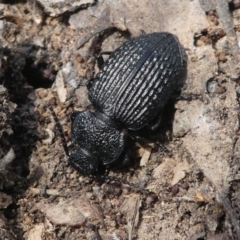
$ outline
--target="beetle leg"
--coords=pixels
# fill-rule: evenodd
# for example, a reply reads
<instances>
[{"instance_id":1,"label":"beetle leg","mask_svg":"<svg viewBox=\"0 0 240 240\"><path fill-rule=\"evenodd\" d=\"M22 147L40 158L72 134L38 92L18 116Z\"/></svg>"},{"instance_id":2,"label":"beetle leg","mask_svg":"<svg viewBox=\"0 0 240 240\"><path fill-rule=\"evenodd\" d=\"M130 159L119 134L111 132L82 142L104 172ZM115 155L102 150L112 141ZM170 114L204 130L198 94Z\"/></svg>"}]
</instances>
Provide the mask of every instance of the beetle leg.
<instances>
[{"instance_id":1,"label":"beetle leg","mask_svg":"<svg viewBox=\"0 0 240 240\"><path fill-rule=\"evenodd\" d=\"M106 167L104 175L107 176L109 174L110 170L108 167Z\"/></svg>"},{"instance_id":2,"label":"beetle leg","mask_svg":"<svg viewBox=\"0 0 240 240\"><path fill-rule=\"evenodd\" d=\"M122 154L121 154L117 160L106 166L105 175L108 175L109 171L108 166L112 169L118 169L131 166L133 162L129 156L124 150Z\"/></svg>"},{"instance_id":3,"label":"beetle leg","mask_svg":"<svg viewBox=\"0 0 240 240\"><path fill-rule=\"evenodd\" d=\"M97 63L99 69L101 70L104 64L104 60L103 55L111 55L112 51L102 51L97 57L96 59ZM88 80L86 85L88 90L90 90L90 89L92 86L95 79L96 78L93 78Z\"/></svg>"},{"instance_id":4,"label":"beetle leg","mask_svg":"<svg viewBox=\"0 0 240 240\"><path fill-rule=\"evenodd\" d=\"M130 166L132 162L129 156L126 152L123 152L121 156L120 155L121 162L120 160L117 164L117 168L121 168Z\"/></svg>"},{"instance_id":5,"label":"beetle leg","mask_svg":"<svg viewBox=\"0 0 240 240\"><path fill-rule=\"evenodd\" d=\"M151 131L155 131L159 126L162 118L163 113L163 109L161 109L161 110L155 117L155 118L148 123L147 128L151 130Z\"/></svg>"},{"instance_id":6,"label":"beetle leg","mask_svg":"<svg viewBox=\"0 0 240 240\"><path fill-rule=\"evenodd\" d=\"M133 131L129 130L128 133L129 137L130 137L135 141L139 143L141 145L142 145L147 142L146 138L140 136L137 131ZM164 152L166 152L169 157L173 156L172 155L170 151L160 142L159 137L156 141L156 145L158 149Z\"/></svg>"},{"instance_id":7,"label":"beetle leg","mask_svg":"<svg viewBox=\"0 0 240 240\"><path fill-rule=\"evenodd\" d=\"M95 78L92 78L90 79L86 82L86 86L88 90L89 91L93 85Z\"/></svg>"},{"instance_id":8,"label":"beetle leg","mask_svg":"<svg viewBox=\"0 0 240 240\"><path fill-rule=\"evenodd\" d=\"M172 100L173 99L177 101L181 100L186 101L190 101L200 99L201 101L202 97L200 94L195 94L191 93L189 94L179 94L181 95L177 94L173 94L172 96Z\"/></svg>"},{"instance_id":9,"label":"beetle leg","mask_svg":"<svg viewBox=\"0 0 240 240\"><path fill-rule=\"evenodd\" d=\"M158 141L156 141L156 144L158 148L159 149L164 152L166 152L169 157L173 157L172 156L171 150L170 152L163 144Z\"/></svg>"},{"instance_id":10,"label":"beetle leg","mask_svg":"<svg viewBox=\"0 0 240 240\"><path fill-rule=\"evenodd\" d=\"M103 51L102 53L101 51L97 58L96 61L97 59L97 64L99 69L102 69L102 67L104 63L103 55L111 55L112 52L110 51Z\"/></svg>"},{"instance_id":11,"label":"beetle leg","mask_svg":"<svg viewBox=\"0 0 240 240\"><path fill-rule=\"evenodd\" d=\"M146 138L143 137L138 134L138 131L130 130L128 130L128 135L133 141L138 142L146 142Z\"/></svg>"},{"instance_id":12,"label":"beetle leg","mask_svg":"<svg viewBox=\"0 0 240 240\"><path fill-rule=\"evenodd\" d=\"M54 119L56 126L57 129L60 135L61 140L66 156L69 156L69 153L67 144L63 131L62 127L58 119L56 114L53 109L53 108L49 102L47 100L45 103L49 109Z\"/></svg>"},{"instance_id":13,"label":"beetle leg","mask_svg":"<svg viewBox=\"0 0 240 240\"><path fill-rule=\"evenodd\" d=\"M118 182L121 184L126 184L135 189L146 195L150 193L149 190L147 190L136 184L130 182L122 178L120 178L113 176L98 176L104 180L106 180Z\"/></svg>"},{"instance_id":14,"label":"beetle leg","mask_svg":"<svg viewBox=\"0 0 240 240\"><path fill-rule=\"evenodd\" d=\"M138 142L146 142L146 139L145 132L150 130L150 132L154 132L159 126L161 122L163 114L164 109L161 109L159 113L143 128L139 130L128 130L128 134L131 139Z\"/></svg>"}]
</instances>

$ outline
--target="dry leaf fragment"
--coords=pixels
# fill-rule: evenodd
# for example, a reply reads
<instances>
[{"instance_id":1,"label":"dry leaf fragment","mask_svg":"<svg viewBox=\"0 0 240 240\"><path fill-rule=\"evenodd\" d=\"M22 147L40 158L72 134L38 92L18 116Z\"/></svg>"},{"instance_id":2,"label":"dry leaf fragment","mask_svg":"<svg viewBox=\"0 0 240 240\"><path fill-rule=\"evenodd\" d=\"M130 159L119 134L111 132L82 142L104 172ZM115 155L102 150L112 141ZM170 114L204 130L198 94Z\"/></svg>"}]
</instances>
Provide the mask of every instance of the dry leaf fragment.
<instances>
[{"instance_id":1,"label":"dry leaf fragment","mask_svg":"<svg viewBox=\"0 0 240 240\"><path fill-rule=\"evenodd\" d=\"M175 185L186 176L186 172L189 172L190 170L190 166L186 160L184 161L179 163L174 167L173 174L174 174L171 184L172 186Z\"/></svg>"},{"instance_id":2,"label":"dry leaf fragment","mask_svg":"<svg viewBox=\"0 0 240 240\"><path fill-rule=\"evenodd\" d=\"M197 191L196 192L194 198L193 196L194 200L196 200L198 202L210 202L211 199L207 196L203 195L201 192Z\"/></svg>"},{"instance_id":3,"label":"dry leaf fragment","mask_svg":"<svg viewBox=\"0 0 240 240\"><path fill-rule=\"evenodd\" d=\"M145 149L144 147L144 152L140 161L140 166L146 166L147 163L151 155L151 152L152 148L150 147L146 147Z\"/></svg>"}]
</instances>

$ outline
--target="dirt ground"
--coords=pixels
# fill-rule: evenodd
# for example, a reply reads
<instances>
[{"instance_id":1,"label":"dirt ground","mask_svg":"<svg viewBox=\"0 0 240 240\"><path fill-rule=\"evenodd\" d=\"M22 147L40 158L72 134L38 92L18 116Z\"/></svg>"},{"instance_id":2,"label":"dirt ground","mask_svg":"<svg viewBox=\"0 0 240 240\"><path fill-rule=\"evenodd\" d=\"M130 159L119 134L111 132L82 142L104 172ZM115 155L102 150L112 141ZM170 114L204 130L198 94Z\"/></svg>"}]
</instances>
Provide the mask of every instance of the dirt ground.
<instances>
[{"instance_id":1,"label":"dirt ground","mask_svg":"<svg viewBox=\"0 0 240 240\"><path fill-rule=\"evenodd\" d=\"M51 239L110 239L114 240L137 239L143 240L158 239L165 240L169 239L214 240L240 239L240 146L238 140L240 133L239 120L240 84L240 53L238 44L240 35L240 1L232 0L207 1L203 0L160 1L134 0L103 0L99 1L83 0L11 0L0 1L0 239L26 239L30 240ZM126 184L108 181L96 181L80 174L69 165L54 119L46 101L51 104L61 124L68 145L71 149L71 128L70 115L73 110L93 109L88 99L86 84L98 71L95 59L101 51L111 51L130 38L141 34L165 30L176 35L185 49L188 57L188 74L182 94L195 97L188 100L175 100L166 106L161 125L156 134L162 135L162 142L171 153L171 155L156 148L154 141L142 146L138 142L129 147L129 153L134 162L130 168L111 171L109 175L123 179L146 189L150 193L142 193Z\"/></svg>"}]
</instances>

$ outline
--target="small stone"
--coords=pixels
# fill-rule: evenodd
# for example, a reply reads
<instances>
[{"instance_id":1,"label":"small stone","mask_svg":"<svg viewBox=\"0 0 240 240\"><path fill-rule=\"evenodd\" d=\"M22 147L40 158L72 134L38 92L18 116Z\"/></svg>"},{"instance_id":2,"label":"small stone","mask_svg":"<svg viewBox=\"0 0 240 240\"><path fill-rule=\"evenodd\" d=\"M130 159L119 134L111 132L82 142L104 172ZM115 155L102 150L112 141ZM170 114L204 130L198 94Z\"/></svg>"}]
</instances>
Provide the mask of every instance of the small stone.
<instances>
[{"instance_id":1,"label":"small stone","mask_svg":"<svg viewBox=\"0 0 240 240\"><path fill-rule=\"evenodd\" d=\"M173 185L171 191L173 195L176 195L179 191L179 189L178 185L174 185L174 187Z\"/></svg>"},{"instance_id":2,"label":"small stone","mask_svg":"<svg viewBox=\"0 0 240 240\"><path fill-rule=\"evenodd\" d=\"M42 99L46 98L47 94L47 90L45 89L40 89L36 90L38 96Z\"/></svg>"},{"instance_id":3,"label":"small stone","mask_svg":"<svg viewBox=\"0 0 240 240\"><path fill-rule=\"evenodd\" d=\"M147 205L151 205L157 201L158 199L157 195L156 194L152 194L148 196L145 202Z\"/></svg>"}]
</instances>

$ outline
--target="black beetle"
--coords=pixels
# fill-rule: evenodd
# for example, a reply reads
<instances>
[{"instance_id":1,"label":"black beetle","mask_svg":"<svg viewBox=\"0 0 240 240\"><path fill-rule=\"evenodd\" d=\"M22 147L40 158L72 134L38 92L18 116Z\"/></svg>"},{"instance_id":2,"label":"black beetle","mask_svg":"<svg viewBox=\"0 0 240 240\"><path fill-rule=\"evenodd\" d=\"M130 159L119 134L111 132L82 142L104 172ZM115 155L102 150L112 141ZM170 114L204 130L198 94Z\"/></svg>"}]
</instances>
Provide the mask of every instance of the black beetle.
<instances>
[{"instance_id":1,"label":"black beetle","mask_svg":"<svg viewBox=\"0 0 240 240\"><path fill-rule=\"evenodd\" d=\"M177 88L182 85L186 74L187 62L185 53L176 36L166 32L155 32L157 33L145 34L127 41L112 53L92 83L89 87L89 98L96 111L94 112L88 110L81 112L74 111L71 116L72 124L72 141L74 148L69 157L70 164L81 173L90 176L102 175L102 170L107 165L115 164L120 159L128 159L124 153L125 143L125 134L123 130L132 131L136 131L143 128L151 123L159 122L158 120L161 110Z\"/></svg>"}]
</instances>

